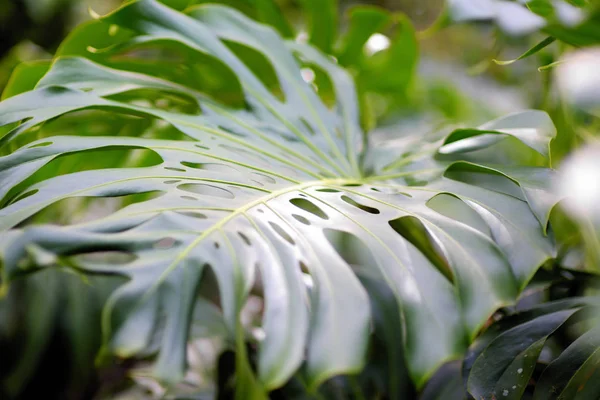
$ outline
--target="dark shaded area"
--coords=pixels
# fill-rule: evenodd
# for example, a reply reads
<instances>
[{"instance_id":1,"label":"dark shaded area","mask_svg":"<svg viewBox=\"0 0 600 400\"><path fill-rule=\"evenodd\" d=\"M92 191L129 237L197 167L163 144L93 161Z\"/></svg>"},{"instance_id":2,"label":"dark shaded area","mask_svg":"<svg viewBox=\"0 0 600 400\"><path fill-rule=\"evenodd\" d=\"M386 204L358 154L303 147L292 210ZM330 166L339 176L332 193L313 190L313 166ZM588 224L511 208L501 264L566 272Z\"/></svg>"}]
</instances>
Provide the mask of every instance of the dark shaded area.
<instances>
[{"instance_id":1,"label":"dark shaded area","mask_svg":"<svg viewBox=\"0 0 600 400\"><path fill-rule=\"evenodd\" d=\"M38 20L34 19L29 11L25 0L0 0L0 44L0 58L2 58L10 51L12 47L24 40L29 40L50 52L54 52L67 32L70 15L70 10L67 6L70 0L59 0L56 7L52 7L47 14Z\"/></svg>"}]
</instances>

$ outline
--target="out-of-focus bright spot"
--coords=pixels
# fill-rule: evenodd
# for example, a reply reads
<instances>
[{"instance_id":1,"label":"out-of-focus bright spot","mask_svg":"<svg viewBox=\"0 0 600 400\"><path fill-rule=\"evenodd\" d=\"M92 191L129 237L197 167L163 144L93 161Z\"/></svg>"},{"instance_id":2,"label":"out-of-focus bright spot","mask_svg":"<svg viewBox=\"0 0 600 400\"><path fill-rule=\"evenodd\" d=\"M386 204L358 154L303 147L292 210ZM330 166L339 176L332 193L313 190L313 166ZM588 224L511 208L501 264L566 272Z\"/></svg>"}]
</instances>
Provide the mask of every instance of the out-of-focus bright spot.
<instances>
[{"instance_id":1,"label":"out-of-focus bright spot","mask_svg":"<svg viewBox=\"0 0 600 400\"><path fill-rule=\"evenodd\" d=\"M266 335L265 330L259 327L255 327L251 329L252 334L257 341L264 341L265 337L266 339Z\"/></svg>"},{"instance_id":2,"label":"out-of-focus bright spot","mask_svg":"<svg viewBox=\"0 0 600 400\"><path fill-rule=\"evenodd\" d=\"M546 25L545 19L529 10L525 7L517 3L506 1L496 1L494 6L496 15L496 21L502 30L510 35L519 36L535 32Z\"/></svg>"},{"instance_id":3,"label":"out-of-focus bright spot","mask_svg":"<svg viewBox=\"0 0 600 400\"><path fill-rule=\"evenodd\" d=\"M374 33L367 41L365 45L365 50L368 55L372 55L380 51L387 49L390 45L390 39L386 36L382 34L378 33Z\"/></svg>"},{"instance_id":4,"label":"out-of-focus bright spot","mask_svg":"<svg viewBox=\"0 0 600 400\"><path fill-rule=\"evenodd\" d=\"M561 167L557 190L565 199L563 204L567 212L571 213L575 218L596 219L600 218L600 144L594 144L586 147L576 152L565 161Z\"/></svg>"},{"instance_id":5,"label":"out-of-focus bright spot","mask_svg":"<svg viewBox=\"0 0 600 400\"><path fill-rule=\"evenodd\" d=\"M581 23L585 18L585 14L582 9L576 7L562 0L555 0L553 3L558 18L564 25L572 27L577 25Z\"/></svg>"},{"instance_id":6,"label":"out-of-focus bright spot","mask_svg":"<svg viewBox=\"0 0 600 400\"><path fill-rule=\"evenodd\" d=\"M556 69L558 87L566 101L578 107L589 109L600 109L600 47L595 47L576 51L566 56L563 61Z\"/></svg>"},{"instance_id":7,"label":"out-of-focus bright spot","mask_svg":"<svg viewBox=\"0 0 600 400\"><path fill-rule=\"evenodd\" d=\"M315 79L315 73L312 69L308 68L302 68L301 71L301 75L303 80L307 83L313 83Z\"/></svg>"},{"instance_id":8,"label":"out-of-focus bright spot","mask_svg":"<svg viewBox=\"0 0 600 400\"><path fill-rule=\"evenodd\" d=\"M477 1L465 0L448 0L448 7L452 19L456 21L471 20L480 20L491 19L495 17L494 0L481 0Z\"/></svg>"},{"instance_id":9,"label":"out-of-focus bright spot","mask_svg":"<svg viewBox=\"0 0 600 400\"><path fill-rule=\"evenodd\" d=\"M118 25L116 25L112 24L111 26L110 24L109 30L108 32L110 36L115 36L118 32L119 28Z\"/></svg>"},{"instance_id":10,"label":"out-of-focus bright spot","mask_svg":"<svg viewBox=\"0 0 600 400\"><path fill-rule=\"evenodd\" d=\"M303 31L302 31L298 33L295 39L296 42L301 43L307 43L308 41L308 33Z\"/></svg>"},{"instance_id":11,"label":"out-of-focus bright spot","mask_svg":"<svg viewBox=\"0 0 600 400\"><path fill-rule=\"evenodd\" d=\"M524 4L527 0L520 0L517 2L505 0L448 0L448 8L451 18L455 21L480 20L495 20L499 27L507 34L517 36L525 35L536 31L544 26L546 22L543 18L529 10Z\"/></svg>"}]
</instances>

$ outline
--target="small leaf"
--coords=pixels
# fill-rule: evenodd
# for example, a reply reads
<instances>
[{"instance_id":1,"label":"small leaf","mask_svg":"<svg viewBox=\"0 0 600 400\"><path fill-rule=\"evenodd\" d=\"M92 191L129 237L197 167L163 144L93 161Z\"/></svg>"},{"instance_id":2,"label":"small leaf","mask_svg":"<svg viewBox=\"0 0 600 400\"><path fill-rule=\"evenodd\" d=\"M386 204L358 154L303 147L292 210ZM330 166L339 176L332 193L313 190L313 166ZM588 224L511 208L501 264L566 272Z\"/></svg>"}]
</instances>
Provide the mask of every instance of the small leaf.
<instances>
[{"instance_id":1,"label":"small leaf","mask_svg":"<svg viewBox=\"0 0 600 400\"><path fill-rule=\"evenodd\" d=\"M546 47L554 42L557 38L550 36L545 39L515 59L511 60L504 61L500 61L495 59L493 60L496 64L501 65L509 65L514 63L517 61L524 59L533 55L537 53Z\"/></svg>"}]
</instances>

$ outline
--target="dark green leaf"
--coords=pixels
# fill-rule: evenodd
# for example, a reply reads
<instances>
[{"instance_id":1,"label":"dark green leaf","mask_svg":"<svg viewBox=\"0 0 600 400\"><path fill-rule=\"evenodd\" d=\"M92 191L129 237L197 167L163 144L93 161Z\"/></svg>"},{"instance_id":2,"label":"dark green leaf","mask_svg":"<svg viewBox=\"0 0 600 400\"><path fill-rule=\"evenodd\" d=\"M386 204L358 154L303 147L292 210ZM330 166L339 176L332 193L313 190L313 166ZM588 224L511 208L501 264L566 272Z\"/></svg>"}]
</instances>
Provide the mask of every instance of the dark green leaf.
<instances>
[{"instance_id":1,"label":"dark green leaf","mask_svg":"<svg viewBox=\"0 0 600 400\"><path fill-rule=\"evenodd\" d=\"M548 336L564 323L577 310L565 310L538 317L503 333L491 342L474 363L468 379L468 391L477 399L491 399L504 397L512 399L520 399L526 387L540 352Z\"/></svg>"}]
</instances>

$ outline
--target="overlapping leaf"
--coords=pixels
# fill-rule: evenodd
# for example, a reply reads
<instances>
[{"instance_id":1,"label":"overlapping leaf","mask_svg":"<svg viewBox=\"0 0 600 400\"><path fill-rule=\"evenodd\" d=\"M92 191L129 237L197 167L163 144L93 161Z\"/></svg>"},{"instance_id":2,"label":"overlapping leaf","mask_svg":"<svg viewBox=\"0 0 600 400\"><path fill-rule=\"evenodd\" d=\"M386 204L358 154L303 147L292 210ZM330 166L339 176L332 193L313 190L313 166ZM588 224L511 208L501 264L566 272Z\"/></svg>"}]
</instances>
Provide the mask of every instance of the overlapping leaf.
<instances>
[{"instance_id":1,"label":"overlapping leaf","mask_svg":"<svg viewBox=\"0 0 600 400\"><path fill-rule=\"evenodd\" d=\"M600 392L596 378L599 361L600 343L600 326L597 319L591 318L589 313L597 314L598 299L593 297L579 299L575 298L547 303L509 317L495 325L475 343L464 363L464 372L468 379L467 389L475 398L488 399L503 397L509 399L521 399L529 386L543 348L547 345L550 336L576 315L588 323L591 328L586 331L569 346L555 359L543 368L542 376L536 377L534 399L584 399L597 397Z\"/></svg>"},{"instance_id":2,"label":"overlapping leaf","mask_svg":"<svg viewBox=\"0 0 600 400\"><path fill-rule=\"evenodd\" d=\"M362 367L371 317L368 295L348 262L330 240L333 233L343 231L364 244L371 252L367 268L390 287L398 303L404 330L404 352L412 378L421 386L442 361L459 357L495 308L512 302L538 267L555 254L551 238L544 233L554 198L546 192L552 170L513 164L498 151L498 143L513 139L543 159L554 131L547 115L533 111L510 116L474 130L456 131L444 141L428 143L417 136L364 149L356 96L350 75L314 47L282 40L275 31L223 6L205 5L180 13L153 0L141 0L127 5L95 23L75 31L35 89L9 98L0 105L0 124L9 126L0 144L22 147L0 159L0 226L5 244L1 251L3 285L33 268L59 264L92 273L119 274L128 278L106 305L103 324L109 349L124 357L147 353L158 342L157 376L170 382L181 378L185 370L185 343L201 283L211 273L217 279L219 303L230 338L242 354L244 337L238 316L251 290L259 290L265 302L262 325L265 335L259 350L258 379L266 390L280 386L304 363L309 385L315 386L332 375L357 371ZM102 217L67 226L27 224L28 219L61 200L76 197L114 197L145 193L155 194ZM146 150L162 160L152 166L65 171L52 168L62 160L115 150ZM242 93L243 106L229 106L224 92L201 90L215 82L198 72L213 65L233 78L232 87ZM323 71L334 89L336 103L329 108L302 78L302 64ZM105 30L103 49L93 42L89 59L80 57L86 45L86 29ZM253 70L249 59L266 61L273 73ZM181 60L180 66L160 63L164 55Z\"/></svg>"}]
</instances>

